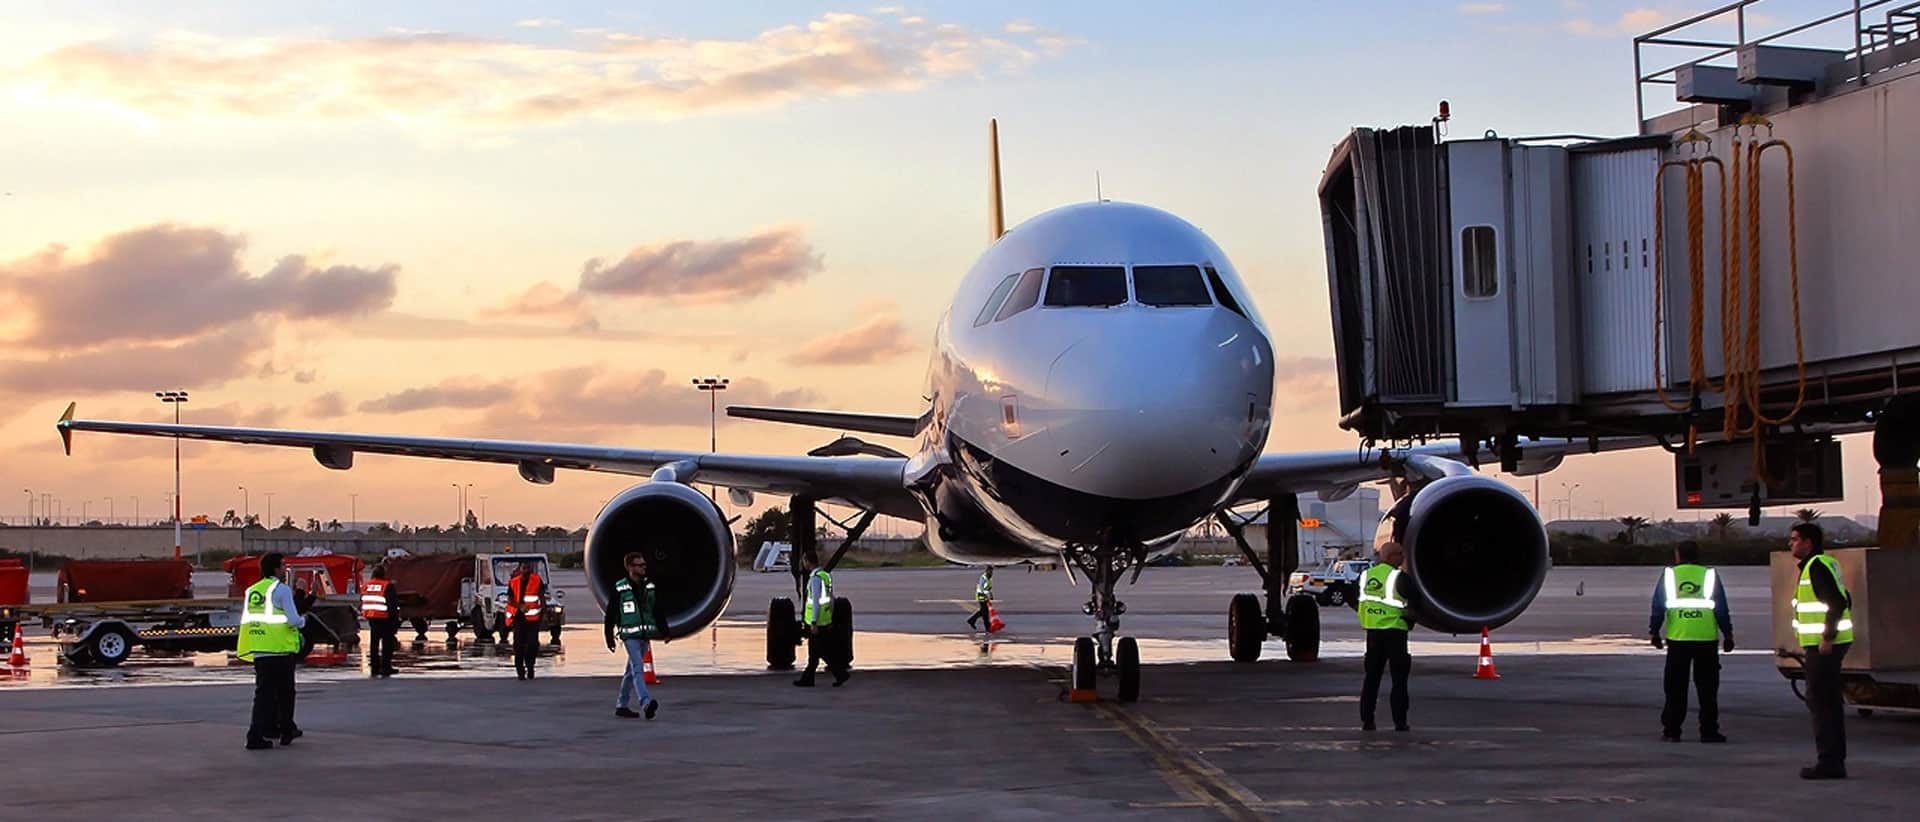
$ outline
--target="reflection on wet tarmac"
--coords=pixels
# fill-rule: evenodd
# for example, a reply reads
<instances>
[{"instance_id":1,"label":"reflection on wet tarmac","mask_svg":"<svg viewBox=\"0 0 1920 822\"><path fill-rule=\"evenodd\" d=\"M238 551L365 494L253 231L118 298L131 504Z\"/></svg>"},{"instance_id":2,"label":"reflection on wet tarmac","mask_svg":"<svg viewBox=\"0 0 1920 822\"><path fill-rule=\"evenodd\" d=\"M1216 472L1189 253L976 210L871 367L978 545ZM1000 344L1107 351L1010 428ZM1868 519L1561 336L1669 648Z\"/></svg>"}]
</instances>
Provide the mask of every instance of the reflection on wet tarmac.
<instances>
[{"instance_id":1,"label":"reflection on wet tarmac","mask_svg":"<svg viewBox=\"0 0 1920 822\"><path fill-rule=\"evenodd\" d=\"M1073 637L1003 632L984 639L978 634L917 634L861 630L855 638L855 669L931 669L997 665L1068 665ZM235 684L251 681L251 667L227 653L161 654L139 651L115 668L79 668L58 662L56 644L42 637L27 642L31 668L0 677L0 688L130 685ZM660 676L765 674L765 635L762 623L724 620L698 635L655 646L655 664ZM503 643L477 643L468 638L452 644L436 633L423 643L412 642L406 633L394 661L400 675L442 678L512 676L510 645ZM618 676L624 668L625 656L605 649L600 625L567 626L561 646L542 645L541 674L551 676ZM1496 655L1656 653L1639 637L1602 634L1564 641L1496 643ZM1214 662L1228 658L1225 640L1179 640L1139 638L1143 660L1151 664ZM357 650L332 658L316 654L301 673L302 682L327 682L367 677L364 655ZM1416 656L1473 656L1478 650L1477 637L1417 639L1410 646ZM1361 640L1325 639L1320 648L1324 658L1355 658L1365 651ZM1267 643L1264 659L1284 660L1284 645L1275 639ZM364 635L360 648L370 647Z\"/></svg>"}]
</instances>

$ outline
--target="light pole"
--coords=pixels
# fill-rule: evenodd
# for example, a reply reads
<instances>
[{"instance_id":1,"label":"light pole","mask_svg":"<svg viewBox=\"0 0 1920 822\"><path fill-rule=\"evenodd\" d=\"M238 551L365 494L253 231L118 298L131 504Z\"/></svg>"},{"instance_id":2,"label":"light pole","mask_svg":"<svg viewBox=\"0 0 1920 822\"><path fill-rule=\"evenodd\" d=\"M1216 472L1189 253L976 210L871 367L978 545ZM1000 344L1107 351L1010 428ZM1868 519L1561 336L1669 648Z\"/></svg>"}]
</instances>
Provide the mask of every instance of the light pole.
<instances>
[{"instance_id":1,"label":"light pole","mask_svg":"<svg viewBox=\"0 0 1920 822\"><path fill-rule=\"evenodd\" d=\"M267 517L263 527L270 528L274 526L266 523L271 523L272 503L275 492L265 492Z\"/></svg>"},{"instance_id":2,"label":"light pole","mask_svg":"<svg viewBox=\"0 0 1920 822\"><path fill-rule=\"evenodd\" d=\"M350 493L350 516L348 526L350 528L354 527L353 523L357 521L357 493Z\"/></svg>"},{"instance_id":3,"label":"light pole","mask_svg":"<svg viewBox=\"0 0 1920 822\"><path fill-rule=\"evenodd\" d=\"M108 524L111 524L115 518L115 509L113 497L109 496L104 498L107 504L109 509Z\"/></svg>"},{"instance_id":4,"label":"light pole","mask_svg":"<svg viewBox=\"0 0 1920 822\"><path fill-rule=\"evenodd\" d=\"M717 393L726 390L730 381L726 378L714 377L701 377L690 380L697 390L708 393L710 400L710 452L717 452ZM709 489L710 498L717 503L717 492L715 486L710 484Z\"/></svg>"},{"instance_id":5,"label":"light pole","mask_svg":"<svg viewBox=\"0 0 1920 822\"><path fill-rule=\"evenodd\" d=\"M488 520L486 510L486 502L489 495L479 495L481 509L479 525L484 532L488 525Z\"/></svg>"},{"instance_id":6,"label":"light pole","mask_svg":"<svg viewBox=\"0 0 1920 822\"><path fill-rule=\"evenodd\" d=\"M140 497L136 495L132 497L134 504L134 523L136 527L143 527L144 523L141 518L140 513Z\"/></svg>"},{"instance_id":7,"label":"light pole","mask_svg":"<svg viewBox=\"0 0 1920 822\"><path fill-rule=\"evenodd\" d=\"M241 520L241 527L244 529L247 519L250 515L250 493L244 485L241 485L236 487L243 492L243 504Z\"/></svg>"},{"instance_id":8,"label":"light pole","mask_svg":"<svg viewBox=\"0 0 1920 822\"><path fill-rule=\"evenodd\" d=\"M1561 485L1566 492L1568 519L1577 519L1577 514L1574 503L1574 492L1581 486L1580 483L1568 483L1562 482Z\"/></svg>"},{"instance_id":9,"label":"light pole","mask_svg":"<svg viewBox=\"0 0 1920 822\"><path fill-rule=\"evenodd\" d=\"M175 543L174 560L180 560L182 555L181 547L180 460L180 438L175 436L175 479L173 499L173 514ZM181 406L189 401L188 393L184 391L163 391L154 393L163 403L172 405L175 415L175 426L180 424Z\"/></svg>"},{"instance_id":10,"label":"light pole","mask_svg":"<svg viewBox=\"0 0 1920 822\"><path fill-rule=\"evenodd\" d=\"M90 500L83 500L82 507L82 513L80 521L83 525L89 521L89 513Z\"/></svg>"},{"instance_id":11,"label":"light pole","mask_svg":"<svg viewBox=\"0 0 1920 822\"><path fill-rule=\"evenodd\" d=\"M449 483L456 491L456 517L453 528L458 529L463 519L464 501L459 483Z\"/></svg>"},{"instance_id":12,"label":"light pole","mask_svg":"<svg viewBox=\"0 0 1920 822\"><path fill-rule=\"evenodd\" d=\"M34 495L31 489L22 489L27 497L28 506L27 511L27 526L31 527L35 524L34 519Z\"/></svg>"}]
</instances>

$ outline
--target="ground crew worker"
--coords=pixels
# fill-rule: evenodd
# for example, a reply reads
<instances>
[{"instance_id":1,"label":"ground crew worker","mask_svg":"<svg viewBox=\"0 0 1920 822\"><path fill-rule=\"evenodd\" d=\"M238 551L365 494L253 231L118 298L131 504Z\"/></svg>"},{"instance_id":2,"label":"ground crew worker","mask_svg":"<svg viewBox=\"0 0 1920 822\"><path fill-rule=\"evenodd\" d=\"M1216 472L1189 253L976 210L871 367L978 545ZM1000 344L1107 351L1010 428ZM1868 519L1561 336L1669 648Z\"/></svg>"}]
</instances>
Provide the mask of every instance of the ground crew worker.
<instances>
[{"instance_id":1,"label":"ground crew worker","mask_svg":"<svg viewBox=\"0 0 1920 822\"><path fill-rule=\"evenodd\" d=\"M1360 707L1363 730L1375 730L1375 711L1382 674L1390 667L1392 678L1390 705L1396 731L1408 731L1409 692L1408 685L1411 663L1408 640L1411 624L1408 618L1404 576L1400 569L1404 561L1404 551L1398 543L1389 541L1381 547L1377 563L1371 566L1363 577L1357 607L1366 638L1364 662L1364 676Z\"/></svg>"},{"instance_id":2,"label":"ground crew worker","mask_svg":"<svg viewBox=\"0 0 1920 822\"><path fill-rule=\"evenodd\" d=\"M990 605L992 600L993 572L993 566L987 566L977 582L974 597L977 604L977 610L968 620L969 628L974 628L978 622L985 620L987 630L992 631L990 611Z\"/></svg>"},{"instance_id":3,"label":"ground crew worker","mask_svg":"<svg viewBox=\"0 0 1920 822\"><path fill-rule=\"evenodd\" d=\"M1716 571L1699 564L1699 545L1689 539L1676 545L1673 566L1664 569L1653 593L1649 633L1653 647L1667 649L1664 679L1665 702L1661 716L1663 741L1679 742L1687 708L1689 673L1698 692L1700 740L1705 743L1723 743L1728 740L1719 732L1717 695L1720 667L1718 652L1732 652L1734 644L1728 601L1724 587L1720 585Z\"/></svg>"},{"instance_id":4,"label":"ground crew worker","mask_svg":"<svg viewBox=\"0 0 1920 822\"><path fill-rule=\"evenodd\" d=\"M247 589L243 603L236 657L252 664L255 672L255 693L245 747L249 750L271 749L273 737L278 737L284 747L303 734L294 722L295 684L295 666L302 643L301 631L306 619L299 613L292 587L279 580L284 556L276 552L264 555L260 562L261 579Z\"/></svg>"},{"instance_id":5,"label":"ground crew worker","mask_svg":"<svg viewBox=\"0 0 1920 822\"><path fill-rule=\"evenodd\" d=\"M833 621L834 596L830 574L824 569L817 568L817 560L810 554L801 553L801 567L807 578L805 601L803 611L802 629L808 638L808 664L803 674L793 684L802 687L814 687L815 673L820 662L824 658L837 688L849 678L845 659L834 640Z\"/></svg>"},{"instance_id":6,"label":"ground crew worker","mask_svg":"<svg viewBox=\"0 0 1920 822\"><path fill-rule=\"evenodd\" d=\"M646 684L644 667L651 640L658 637L664 643L669 642L665 612L660 603L655 584L648 576L646 559L640 552L630 552L623 557L628 576L616 581L613 599L608 605L604 623L607 649L614 652L616 633L624 645L627 655L627 665L622 677L616 703L615 716L633 718L643 715L631 710L631 698L637 693L646 719L653 719L658 709L658 701L652 698Z\"/></svg>"},{"instance_id":7,"label":"ground crew worker","mask_svg":"<svg viewBox=\"0 0 1920 822\"><path fill-rule=\"evenodd\" d=\"M533 679L538 658L540 622L546 601L546 587L533 561L523 561L509 579L508 590L507 619L512 632L513 654L517 677L523 680Z\"/></svg>"},{"instance_id":8,"label":"ground crew worker","mask_svg":"<svg viewBox=\"0 0 1920 822\"><path fill-rule=\"evenodd\" d=\"M1801 566L1793 602L1793 626L1804 656L1805 700L1813 721L1817 753L1817 763L1800 771L1802 779L1844 779L1846 750L1841 672L1842 662L1853 641L1849 594L1842 581L1838 563L1823 552L1824 532L1811 522L1793 525L1788 545Z\"/></svg>"},{"instance_id":9,"label":"ground crew worker","mask_svg":"<svg viewBox=\"0 0 1920 822\"><path fill-rule=\"evenodd\" d=\"M393 597L393 589L384 564L375 566L362 590L360 611L368 623L371 643L368 656L370 677L390 677L395 671L392 661L397 644L399 621Z\"/></svg>"}]
</instances>

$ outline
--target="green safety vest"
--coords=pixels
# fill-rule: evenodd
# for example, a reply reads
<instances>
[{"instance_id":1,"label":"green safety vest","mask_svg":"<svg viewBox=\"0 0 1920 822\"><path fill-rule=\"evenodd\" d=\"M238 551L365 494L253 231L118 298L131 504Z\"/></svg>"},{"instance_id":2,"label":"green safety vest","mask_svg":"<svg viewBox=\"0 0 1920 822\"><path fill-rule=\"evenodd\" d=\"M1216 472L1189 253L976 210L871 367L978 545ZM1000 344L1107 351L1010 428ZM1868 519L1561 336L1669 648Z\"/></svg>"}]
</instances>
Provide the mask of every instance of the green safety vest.
<instances>
[{"instance_id":1,"label":"green safety vest","mask_svg":"<svg viewBox=\"0 0 1920 822\"><path fill-rule=\"evenodd\" d=\"M1713 570L1697 564L1682 564L1663 569L1662 584L1666 607L1665 618L1665 639L1680 641L1715 641L1718 637L1718 626L1714 611L1714 593L1717 586L1717 573Z\"/></svg>"},{"instance_id":2,"label":"green safety vest","mask_svg":"<svg viewBox=\"0 0 1920 822\"><path fill-rule=\"evenodd\" d=\"M817 596L811 583L808 587L803 618L804 623L818 627L832 625L834 599L830 574L823 569L814 571L812 578L820 582Z\"/></svg>"},{"instance_id":3,"label":"green safety vest","mask_svg":"<svg viewBox=\"0 0 1920 822\"><path fill-rule=\"evenodd\" d=\"M1825 554L1816 554L1802 567L1793 603L1793 623L1801 645L1806 648L1819 645L1823 637L1829 607L1815 595L1810 579L1810 570L1816 562L1826 566L1842 598L1850 602L1850 597L1844 584L1837 561ZM1833 641L1837 644L1851 643L1854 639L1850 605L1843 610L1836 627L1836 635Z\"/></svg>"},{"instance_id":4,"label":"green safety vest","mask_svg":"<svg viewBox=\"0 0 1920 822\"><path fill-rule=\"evenodd\" d=\"M654 638L660 635L659 627L655 623L654 617L656 590L654 583L648 581L641 592L636 593L628 578L620 578L615 587L620 610L618 635L623 638Z\"/></svg>"},{"instance_id":5,"label":"green safety vest","mask_svg":"<svg viewBox=\"0 0 1920 822\"><path fill-rule=\"evenodd\" d=\"M976 602L984 602L992 598L992 578L983 573L977 583L975 596Z\"/></svg>"},{"instance_id":6,"label":"green safety vest","mask_svg":"<svg viewBox=\"0 0 1920 822\"><path fill-rule=\"evenodd\" d=\"M293 654L299 652L301 645L300 631L290 625L286 614L275 609L272 600L273 591L280 583L278 579L268 578L258 581L247 589L244 600L237 649L237 657L244 661L252 661L256 653L277 654Z\"/></svg>"},{"instance_id":7,"label":"green safety vest","mask_svg":"<svg viewBox=\"0 0 1920 822\"><path fill-rule=\"evenodd\" d=\"M1410 624L1403 614L1407 604L1398 597L1397 586L1400 570L1384 563L1372 565L1364 575L1358 600L1362 628L1369 630L1383 629L1410 630Z\"/></svg>"}]
</instances>

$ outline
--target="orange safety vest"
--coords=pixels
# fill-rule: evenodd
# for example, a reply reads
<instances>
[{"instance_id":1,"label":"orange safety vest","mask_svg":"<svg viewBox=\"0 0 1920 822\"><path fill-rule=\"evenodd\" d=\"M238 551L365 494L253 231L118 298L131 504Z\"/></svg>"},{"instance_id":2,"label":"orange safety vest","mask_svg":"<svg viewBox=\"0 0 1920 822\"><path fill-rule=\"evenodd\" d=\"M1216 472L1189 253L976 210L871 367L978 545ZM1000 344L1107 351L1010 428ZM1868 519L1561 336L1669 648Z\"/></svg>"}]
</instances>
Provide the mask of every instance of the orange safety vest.
<instances>
[{"instance_id":1,"label":"orange safety vest","mask_svg":"<svg viewBox=\"0 0 1920 822\"><path fill-rule=\"evenodd\" d=\"M367 619L387 619L390 615L389 604L386 592L391 584L388 580L372 579L365 583L361 599L361 613Z\"/></svg>"},{"instance_id":2,"label":"orange safety vest","mask_svg":"<svg viewBox=\"0 0 1920 822\"><path fill-rule=\"evenodd\" d=\"M541 603L544 584L538 573L529 575L511 577L508 584L509 594L507 605L508 624L513 624L517 618L523 617L529 623L539 623L542 608Z\"/></svg>"}]
</instances>

